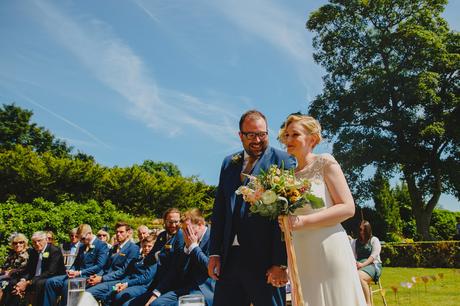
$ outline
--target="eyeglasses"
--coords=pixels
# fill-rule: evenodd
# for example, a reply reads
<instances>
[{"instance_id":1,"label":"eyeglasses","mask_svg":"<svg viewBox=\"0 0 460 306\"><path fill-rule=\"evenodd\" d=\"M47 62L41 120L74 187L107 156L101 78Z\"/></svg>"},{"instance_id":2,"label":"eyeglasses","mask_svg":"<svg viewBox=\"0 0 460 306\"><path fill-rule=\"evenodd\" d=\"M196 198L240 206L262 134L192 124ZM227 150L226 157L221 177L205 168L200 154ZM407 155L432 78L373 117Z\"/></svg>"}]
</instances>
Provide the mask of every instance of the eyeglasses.
<instances>
[{"instance_id":1,"label":"eyeglasses","mask_svg":"<svg viewBox=\"0 0 460 306\"><path fill-rule=\"evenodd\" d=\"M97 234L97 237L107 237L107 235L105 234Z\"/></svg>"},{"instance_id":2,"label":"eyeglasses","mask_svg":"<svg viewBox=\"0 0 460 306\"><path fill-rule=\"evenodd\" d=\"M257 137L261 139L265 139L268 135L268 132L245 132L241 131L241 132L246 138L250 140L254 140Z\"/></svg>"},{"instance_id":3,"label":"eyeglasses","mask_svg":"<svg viewBox=\"0 0 460 306\"><path fill-rule=\"evenodd\" d=\"M15 245L22 244L20 245L25 244L25 241L15 241L11 244Z\"/></svg>"},{"instance_id":4,"label":"eyeglasses","mask_svg":"<svg viewBox=\"0 0 460 306\"><path fill-rule=\"evenodd\" d=\"M180 220L166 220L165 223L169 225L179 224L180 222Z\"/></svg>"}]
</instances>

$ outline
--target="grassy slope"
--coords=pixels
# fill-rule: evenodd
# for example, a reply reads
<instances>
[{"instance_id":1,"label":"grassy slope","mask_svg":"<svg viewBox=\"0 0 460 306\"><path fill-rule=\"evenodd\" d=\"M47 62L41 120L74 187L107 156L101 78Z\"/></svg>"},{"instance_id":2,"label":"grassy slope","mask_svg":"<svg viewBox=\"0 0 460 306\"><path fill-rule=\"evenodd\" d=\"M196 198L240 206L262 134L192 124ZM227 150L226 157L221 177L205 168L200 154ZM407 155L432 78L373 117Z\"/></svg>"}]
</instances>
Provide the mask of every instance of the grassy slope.
<instances>
[{"instance_id":1,"label":"grassy slope","mask_svg":"<svg viewBox=\"0 0 460 306\"><path fill-rule=\"evenodd\" d=\"M388 306L396 305L407 306L430 306L434 305L439 306L456 306L460 305L460 270L440 268L398 268L384 267L381 281L382 285L386 290L386 299ZM425 293L425 285L421 279L418 279L414 287L410 289L401 287L400 282L410 282L413 276L418 277L436 275L438 279L434 282L431 278L426 284L427 289ZM378 293L374 293L374 305L378 306L383 305L382 300ZM396 299L392 286L398 288ZM439 279L439 272L444 274L443 279ZM374 284L373 289L378 288Z\"/></svg>"}]
</instances>

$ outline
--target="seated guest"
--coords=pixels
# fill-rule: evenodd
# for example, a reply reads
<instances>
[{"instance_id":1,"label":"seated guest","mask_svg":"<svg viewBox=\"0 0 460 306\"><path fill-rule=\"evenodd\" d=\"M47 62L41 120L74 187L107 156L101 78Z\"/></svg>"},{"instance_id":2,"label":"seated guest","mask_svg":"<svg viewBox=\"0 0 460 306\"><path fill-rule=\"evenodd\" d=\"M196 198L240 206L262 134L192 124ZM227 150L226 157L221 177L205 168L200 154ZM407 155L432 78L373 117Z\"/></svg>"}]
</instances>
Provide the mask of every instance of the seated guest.
<instances>
[{"instance_id":1,"label":"seated guest","mask_svg":"<svg viewBox=\"0 0 460 306\"><path fill-rule=\"evenodd\" d=\"M185 246L183 251L181 263L177 268L178 289L159 294L155 291L145 305L176 305L180 296L192 294L200 294L205 297L206 305L212 306L213 296L215 281L208 276L207 269L209 258L209 232L205 224L205 221L199 209L191 209L183 214L182 219L182 224Z\"/></svg>"},{"instance_id":2,"label":"seated guest","mask_svg":"<svg viewBox=\"0 0 460 306\"><path fill-rule=\"evenodd\" d=\"M139 240L136 244L140 247L142 242L146 237L150 235L150 232L148 227L144 225L140 225L137 229L138 239ZM142 252L142 250L139 251Z\"/></svg>"},{"instance_id":3,"label":"seated guest","mask_svg":"<svg viewBox=\"0 0 460 306\"><path fill-rule=\"evenodd\" d=\"M77 232L77 228L75 228L70 230L68 234L69 236L69 241L67 241L61 244L61 249L64 256L64 262L67 267L70 267L73 263L77 255L78 249L80 245L79 236L78 238Z\"/></svg>"},{"instance_id":4,"label":"seated guest","mask_svg":"<svg viewBox=\"0 0 460 306\"><path fill-rule=\"evenodd\" d=\"M158 234L156 238L155 244L153 248L145 260L148 261L152 261L152 263L156 263L161 250L167 243L176 234L180 227L180 211L176 208L169 208L164 212L163 217L164 226L165 230Z\"/></svg>"},{"instance_id":5,"label":"seated guest","mask_svg":"<svg viewBox=\"0 0 460 306\"><path fill-rule=\"evenodd\" d=\"M98 239L106 243L109 249L113 247L115 245L111 243L111 242L109 233L104 229L100 229L97 233L96 235ZM116 239L115 237L114 239Z\"/></svg>"},{"instance_id":6,"label":"seated guest","mask_svg":"<svg viewBox=\"0 0 460 306\"><path fill-rule=\"evenodd\" d=\"M372 229L369 221L363 220L360 225L359 230L359 238L352 240L351 244L356 260L357 260L356 265L359 271L359 275L367 305L371 305L371 294L369 284L373 279L376 283L381 275L382 267L380 257L381 245L379 239L372 235Z\"/></svg>"},{"instance_id":7,"label":"seated guest","mask_svg":"<svg viewBox=\"0 0 460 306\"><path fill-rule=\"evenodd\" d=\"M60 305L66 305L67 303L68 279L78 277L86 278L101 271L108 257L108 251L107 244L97 239L95 235L93 235L91 227L86 224L81 224L78 228L77 233L80 239L81 245L78 251L77 257L67 273L67 275L53 277L47 280L45 288L44 306L49 306L54 305L58 296L61 296L61 300Z\"/></svg>"},{"instance_id":8,"label":"seated guest","mask_svg":"<svg viewBox=\"0 0 460 306\"><path fill-rule=\"evenodd\" d=\"M71 255L76 255L80 244L79 238L77 234L77 232L78 228L74 228L69 231L68 236L69 234L69 241L62 243L61 248L64 253Z\"/></svg>"},{"instance_id":9,"label":"seated guest","mask_svg":"<svg viewBox=\"0 0 460 306\"><path fill-rule=\"evenodd\" d=\"M10 251L3 265L0 269L0 305L3 305L3 295L7 294L14 289L14 287L21 277L21 275L25 272L28 260L29 260L28 244L28 240L23 234L19 233L14 233L11 237Z\"/></svg>"},{"instance_id":10,"label":"seated guest","mask_svg":"<svg viewBox=\"0 0 460 306\"><path fill-rule=\"evenodd\" d=\"M57 247L49 243L45 232L40 231L34 233L32 236L33 249L31 250L29 259L25 273L17 284L9 300L6 304L9 305L19 305L20 297L29 294L32 299L31 303L35 306L41 306L43 302L44 290L46 280L51 277L65 274L65 269L63 256L61 250Z\"/></svg>"},{"instance_id":11,"label":"seated guest","mask_svg":"<svg viewBox=\"0 0 460 306\"><path fill-rule=\"evenodd\" d=\"M104 277L109 274L117 271L124 270L130 261L138 257L139 253L139 247L129 239L132 232L131 226L124 222L118 222L115 227L116 229L116 234L117 244L110 249L108 258L102 270L96 274L90 276L86 283L91 287L86 290L92 294L95 298L101 300L105 295L105 287L94 286L102 282Z\"/></svg>"},{"instance_id":12,"label":"seated guest","mask_svg":"<svg viewBox=\"0 0 460 306\"><path fill-rule=\"evenodd\" d=\"M157 239L153 248L144 260L145 264L150 265L154 263L155 271L154 276L149 285L148 289L145 293L126 302L122 305L144 305L150 298L154 292L159 295L162 293L179 288L178 287L177 281L177 267L180 265L181 255L183 253L184 241L182 230L180 228L180 212L176 209L170 209L164 215L166 220L165 224L167 233L171 233L173 235L164 235L163 237L169 237L165 244L164 241ZM164 244L160 251L154 252L156 244ZM120 305L122 302L115 299L114 305ZM134 291L138 289L130 289ZM140 289L145 290L145 288Z\"/></svg>"},{"instance_id":13,"label":"seated guest","mask_svg":"<svg viewBox=\"0 0 460 306\"><path fill-rule=\"evenodd\" d=\"M133 297L140 295L145 292L156 271L155 265L147 265L144 260L145 256L150 252L154 244L154 237L148 235L142 242L142 253L136 258L131 260L125 269L119 270L106 274L102 278L102 283L98 284L90 289L97 289L99 293L98 299L102 301L106 305L113 305L112 299L119 301L124 300L128 300Z\"/></svg>"},{"instance_id":14,"label":"seated guest","mask_svg":"<svg viewBox=\"0 0 460 306\"><path fill-rule=\"evenodd\" d=\"M47 231L46 232L47 241L49 244L56 245L56 242L54 232L50 230L49 230Z\"/></svg>"}]
</instances>

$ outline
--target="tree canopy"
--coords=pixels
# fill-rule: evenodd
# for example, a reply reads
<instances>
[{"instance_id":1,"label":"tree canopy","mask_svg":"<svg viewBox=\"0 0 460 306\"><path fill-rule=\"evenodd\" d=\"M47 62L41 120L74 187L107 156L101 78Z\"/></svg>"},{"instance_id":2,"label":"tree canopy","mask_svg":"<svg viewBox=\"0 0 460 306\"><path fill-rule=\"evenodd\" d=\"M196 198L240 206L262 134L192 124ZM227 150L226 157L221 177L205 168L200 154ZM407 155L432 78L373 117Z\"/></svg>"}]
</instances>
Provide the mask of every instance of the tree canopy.
<instances>
[{"instance_id":1,"label":"tree canopy","mask_svg":"<svg viewBox=\"0 0 460 306\"><path fill-rule=\"evenodd\" d=\"M450 30L447 23L441 16L447 1L443 0L333 0L311 14L306 27L315 34L313 43L315 48L314 59L326 69L323 93L316 97L308 111L322 123L326 136L335 140L333 152L340 161L356 196L370 197L369 179L362 173L369 167L378 167L385 177L399 173L407 183L412 210L417 224L417 232L423 238L428 239L431 215L442 193L450 193L460 199L460 131L459 127L460 114L459 100L460 34Z\"/></svg>"}]
</instances>

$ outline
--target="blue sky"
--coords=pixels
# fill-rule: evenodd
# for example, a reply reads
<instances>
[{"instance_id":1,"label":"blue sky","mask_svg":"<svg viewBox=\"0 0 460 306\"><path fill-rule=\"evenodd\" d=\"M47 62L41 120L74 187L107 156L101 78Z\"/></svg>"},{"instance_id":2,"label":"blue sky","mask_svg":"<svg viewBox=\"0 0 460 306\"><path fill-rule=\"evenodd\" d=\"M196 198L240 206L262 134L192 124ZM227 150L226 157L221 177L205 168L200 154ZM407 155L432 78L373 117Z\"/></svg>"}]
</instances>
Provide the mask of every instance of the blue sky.
<instances>
[{"instance_id":1,"label":"blue sky","mask_svg":"<svg viewBox=\"0 0 460 306\"><path fill-rule=\"evenodd\" d=\"M323 70L312 61L311 34L305 28L306 16L326 1L220 0L174 0L80 1L2 0L0 4L0 102L15 104L34 111L34 121L45 127L77 149L94 156L101 164L109 166L128 166L149 159L157 161L169 161L177 164L184 175L197 175L207 183L216 185L222 158L240 148L237 123L241 113L252 108L260 109L269 119L272 146L280 147L274 136L286 115L299 110L305 111L310 101L321 92ZM459 30L460 22L455 18L460 10L459 0L448 5L445 15L452 29ZM444 208L460 211L459 202L453 197L443 196L440 202ZM318 152L331 152L331 143L325 142L318 148Z\"/></svg>"}]
</instances>

